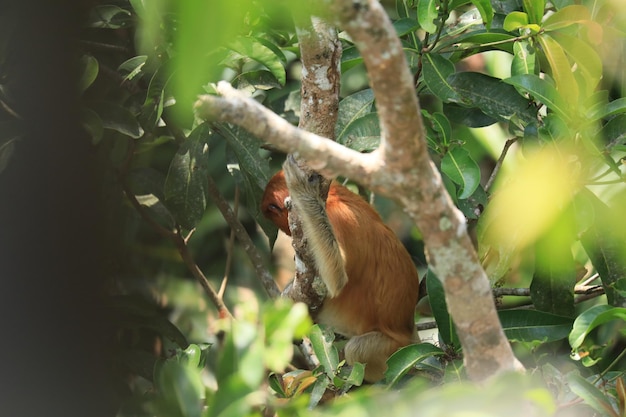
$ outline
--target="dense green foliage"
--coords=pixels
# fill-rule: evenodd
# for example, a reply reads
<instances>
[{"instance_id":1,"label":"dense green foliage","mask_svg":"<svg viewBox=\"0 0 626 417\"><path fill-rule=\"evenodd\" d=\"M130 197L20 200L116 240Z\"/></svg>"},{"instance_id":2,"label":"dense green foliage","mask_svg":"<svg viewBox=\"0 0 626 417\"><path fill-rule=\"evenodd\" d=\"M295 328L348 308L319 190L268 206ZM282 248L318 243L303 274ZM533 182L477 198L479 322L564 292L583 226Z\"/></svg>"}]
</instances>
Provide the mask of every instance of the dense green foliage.
<instances>
[{"instance_id":1,"label":"dense green foliage","mask_svg":"<svg viewBox=\"0 0 626 417\"><path fill-rule=\"evenodd\" d=\"M290 13L304 13L270 1L239 0L232 2L107 0L93 7L81 33L80 79L81 121L100 159L111 249L108 273L112 290L109 308L118 321L113 369L120 402L119 416L258 416L268 407L283 415L380 415L461 415L471 410L480 415L625 415L626 230L622 217L626 198L624 163L626 152L626 13L618 0L399 0L385 4L406 52L427 127L429 149L452 198L469 221L483 263L495 287L529 287L527 298L500 296L502 325L529 375L504 375L481 389L464 382L460 346L445 305L443 289L424 262L418 230L403 230L402 237L424 272L431 310L438 329L432 343L409 346L390 358L386 383L350 390L351 396L311 411L326 391L343 392L361 384L362 368L347 369L340 360L333 334L311 325L303 307L268 301L244 251L229 239L229 229L209 196L207 178L214 178L226 199L233 202L257 247L270 259L265 234L273 242L277 231L259 216L259 198L272 172L277 170L282 157L236 126L196 121L193 111L194 96L212 91L211 82L225 79L289 121L296 123L299 115L299 48ZM380 138L376 106L359 51L342 32L342 95L336 141L361 152L373 151ZM239 320L225 325L179 256L180 247L163 230L189 237L185 248L215 288L229 275L224 299ZM282 375L293 355L292 339L308 334L321 364L314 372L300 368ZM20 132L21 119L7 111L0 122L0 170L10 163ZM392 202L377 198L378 209L388 218L399 218ZM587 291L606 295L581 301L573 290L583 280ZM505 142L516 149L496 163ZM2 89L2 102L11 104L11 90ZM495 184L489 178L494 166L501 168Z\"/></svg>"}]
</instances>

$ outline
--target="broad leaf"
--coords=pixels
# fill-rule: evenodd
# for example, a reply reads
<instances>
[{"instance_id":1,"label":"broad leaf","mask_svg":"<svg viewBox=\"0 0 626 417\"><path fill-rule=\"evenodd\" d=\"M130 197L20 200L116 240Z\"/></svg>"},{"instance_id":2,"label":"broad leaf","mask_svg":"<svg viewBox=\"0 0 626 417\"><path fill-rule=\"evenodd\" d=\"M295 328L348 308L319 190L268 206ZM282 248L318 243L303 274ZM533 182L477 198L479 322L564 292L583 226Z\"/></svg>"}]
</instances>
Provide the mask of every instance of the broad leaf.
<instances>
[{"instance_id":1,"label":"broad leaf","mask_svg":"<svg viewBox=\"0 0 626 417\"><path fill-rule=\"evenodd\" d=\"M545 31L551 31L561 29L567 26L578 23L584 23L591 20L591 15L588 7L581 5L570 5L572 6L565 7L547 17L542 26Z\"/></svg>"},{"instance_id":2,"label":"broad leaf","mask_svg":"<svg viewBox=\"0 0 626 417\"><path fill-rule=\"evenodd\" d=\"M144 133L135 116L127 109L114 103L101 101L99 102L89 103L89 107L94 111L95 111L102 121L103 128L111 129L135 139L140 138Z\"/></svg>"},{"instance_id":3,"label":"broad leaf","mask_svg":"<svg viewBox=\"0 0 626 417\"><path fill-rule=\"evenodd\" d=\"M470 107L476 107L489 116L505 121L515 115L522 120L528 122L535 120L536 116L536 111L529 104L528 100L518 94L515 88L504 83L499 79L482 74L473 72L463 72L461 73L456 73L448 77L448 81L452 87L457 93L459 99L455 101L459 104Z\"/></svg>"},{"instance_id":4,"label":"broad leaf","mask_svg":"<svg viewBox=\"0 0 626 417\"><path fill-rule=\"evenodd\" d=\"M209 173L208 160L208 139L210 132L206 123L195 128L184 143L180 147L178 151L172 160L169 169L164 188L165 203L170 208L179 224L188 230L193 229L204 213L208 199L207 178Z\"/></svg>"},{"instance_id":5,"label":"broad leaf","mask_svg":"<svg viewBox=\"0 0 626 417\"><path fill-rule=\"evenodd\" d=\"M571 347L575 350L581 347L587 335L597 327L613 320L619 320L626 321L626 308L620 307L614 307L607 305L597 305L587 310L578 316L575 321L571 332L569 336L569 342Z\"/></svg>"},{"instance_id":6,"label":"broad leaf","mask_svg":"<svg viewBox=\"0 0 626 417\"><path fill-rule=\"evenodd\" d=\"M529 21L528 14L523 12L515 11L517 12L512 12L507 15L504 21L503 26L504 29L511 32L521 27L528 25Z\"/></svg>"},{"instance_id":7,"label":"broad leaf","mask_svg":"<svg viewBox=\"0 0 626 417\"><path fill-rule=\"evenodd\" d=\"M474 4L480 13L484 24L487 29L490 29L492 21L494 16L494 12L490 0L471 0L472 4Z\"/></svg>"},{"instance_id":8,"label":"broad leaf","mask_svg":"<svg viewBox=\"0 0 626 417\"><path fill-rule=\"evenodd\" d=\"M419 23L415 19L407 18L401 18L401 19L394 21L393 24L394 27L398 36L403 36L409 33L416 31L419 27Z\"/></svg>"},{"instance_id":9,"label":"broad leaf","mask_svg":"<svg viewBox=\"0 0 626 417\"><path fill-rule=\"evenodd\" d=\"M536 56L537 56L535 49L528 41L518 41L514 43L514 54L511 66L511 75L513 76L525 74L535 74L537 66Z\"/></svg>"},{"instance_id":10,"label":"broad leaf","mask_svg":"<svg viewBox=\"0 0 626 417\"><path fill-rule=\"evenodd\" d=\"M373 107L374 99L373 89L365 89L346 97L339 102L338 118L335 130L335 138L340 143L344 143L341 139L345 137L345 130L355 120L371 112Z\"/></svg>"},{"instance_id":11,"label":"broad leaf","mask_svg":"<svg viewBox=\"0 0 626 417\"><path fill-rule=\"evenodd\" d=\"M341 58L341 73L344 73L350 69L358 65L363 63L363 59L361 55L359 50L354 46L350 46L343 50Z\"/></svg>"},{"instance_id":12,"label":"broad leaf","mask_svg":"<svg viewBox=\"0 0 626 417\"><path fill-rule=\"evenodd\" d=\"M141 71L145 64L147 60L147 55L140 55L129 59L119 65L118 70L124 77L124 81L128 81L134 79L137 75L141 74Z\"/></svg>"},{"instance_id":13,"label":"broad leaf","mask_svg":"<svg viewBox=\"0 0 626 417\"><path fill-rule=\"evenodd\" d=\"M318 325L314 325L311 329L309 336L314 352L328 377L332 380L334 377L339 364L339 358L337 350L333 344L334 338L333 332L328 329L321 329Z\"/></svg>"},{"instance_id":14,"label":"broad leaf","mask_svg":"<svg viewBox=\"0 0 626 417\"><path fill-rule=\"evenodd\" d=\"M428 53L423 55L422 60L424 81L431 92L443 101L446 102L456 100L458 99L456 92L452 85L448 81L448 77L455 73L454 64L439 54L434 54Z\"/></svg>"},{"instance_id":15,"label":"broad leaf","mask_svg":"<svg viewBox=\"0 0 626 417\"><path fill-rule=\"evenodd\" d=\"M402 348L396 352L388 359L387 363L388 367L385 373L385 379L387 384L391 387L398 383L400 379L418 364L428 358L438 356L442 356L446 353L441 349L429 343L422 343L407 346Z\"/></svg>"},{"instance_id":16,"label":"broad leaf","mask_svg":"<svg viewBox=\"0 0 626 417\"><path fill-rule=\"evenodd\" d=\"M437 27L434 22L438 17L438 13L437 8L438 0L418 0L418 9L417 16L420 26L426 31L430 33L434 33L437 31Z\"/></svg>"},{"instance_id":17,"label":"broad leaf","mask_svg":"<svg viewBox=\"0 0 626 417\"><path fill-rule=\"evenodd\" d=\"M579 210L588 205L593 206L593 221L582 235L581 242L594 267L599 274L606 293L609 304L626 308L626 296L620 291L626 281L626 229L620 224L621 216L617 215L590 191L585 188L577 197L576 201L580 203L575 206Z\"/></svg>"},{"instance_id":18,"label":"broad leaf","mask_svg":"<svg viewBox=\"0 0 626 417\"><path fill-rule=\"evenodd\" d=\"M83 55L80 60L81 70L81 75L78 84L80 93L84 92L95 80L98 74L99 70L99 65L97 60L93 56L89 55Z\"/></svg>"},{"instance_id":19,"label":"broad leaf","mask_svg":"<svg viewBox=\"0 0 626 417\"><path fill-rule=\"evenodd\" d=\"M535 244L535 270L530 287L530 296L535 307L539 310L561 316L574 316L574 290L576 275L574 260L570 249L573 241L573 235L566 229L570 224L570 216L561 214L561 216L544 235L539 238Z\"/></svg>"},{"instance_id":20,"label":"broad leaf","mask_svg":"<svg viewBox=\"0 0 626 417\"><path fill-rule=\"evenodd\" d=\"M538 41L541 47L542 51L550 66L551 74L555 81L557 90L565 102L577 105L580 97L578 84L572 72L571 65L561 45L549 35L545 34L538 37Z\"/></svg>"},{"instance_id":21,"label":"broad leaf","mask_svg":"<svg viewBox=\"0 0 626 417\"><path fill-rule=\"evenodd\" d=\"M95 28L118 29L125 27L132 23L133 19L130 12L127 10L112 4L106 5L97 5L92 9L87 23L89 27Z\"/></svg>"},{"instance_id":22,"label":"broad leaf","mask_svg":"<svg viewBox=\"0 0 626 417\"><path fill-rule=\"evenodd\" d=\"M540 311L530 310L501 310L498 314L503 328L508 339L512 341L527 342L539 342L543 343L550 342L567 338L572 328L573 320L571 317L564 317Z\"/></svg>"},{"instance_id":23,"label":"broad leaf","mask_svg":"<svg viewBox=\"0 0 626 417\"><path fill-rule=\"evenodd\" d=\"M444 113L450 121L465 126L475 128L488 126L497 123L497 119L489 116L484 113L477 108L468 108L452 103L444 103L443 107Z\"/></svg>"},{"instance_id":24,"label":"broad leaf","mask_svg":"<svg viewBox=\"0 0 626 417\"><path fill-rule=\"evenodd\" d=\"M569 57L573 60L576 65L575 73L580 72L584 79L587 90L585 96L592 94L595 90L602 76L602 62L596 50L587 43L576 37L561 33L555 32L550 35L563 49Z\"/></svg>"},{"instance_id":25,"label":"broad leaf","mask_svg":"<svg viewBox=\"0 0 626 417\"><path fill-rule=\"evenodd\" d=\"M158 68L153 75L150 81L146 95L146 98L142 106L140 118L144 126L149 129L153 129L157 124L161 117L163 112L165 97L165 91L169 84L172 78L172 67L170 63L165 63Z\"/></svg>"},{"instance_id":26,"label":"broad leaf","mask_svg":"<svg viewBox=\"0 0 626 417\"><path fill-rule=\"evenodd\" d=\"M156 369L156 387L160 395L160 401L157 403L159 410L158 414L174 416L179 416L200 417L202 414L203 404L203 400L205 396L204 387L200 373L200 370L188 364L180 362L172 358L158 363Z\"/></svg>"},{"instance_id":27,"label":"broad leaf","mask_svg":"<svg viewBox=\"0 0 626 417\"><path fill-rule=\"evenodd\" d=\"M540 24L542 20L544 13L545 4L545 0L523 0L523 7L527 14L529 18L529 22L535 24Z\"/></svg>"},{"instance_id":28,"label":"broad leaf","mask_svg":"<svg viewBox=\"0 0 626 417\"><path fill-rule=\"evenodd\" d=\"M458 199L465 199L472 195L480 183L480 170L477 164L471 157L469 153L465 148L455 147L443 157L441 164L441 171L445 174L460 187L458 194Z\"/></svg>"},{"instance_id":29,"label":"broad leaf","mask_svg":"<svg viewBox=\"0 0 626 417\"><path fill-rule=\"evenodd\" d=\"M558 115L565 120L569 120L570 116L570 110L568 105L565 101L559 94L554 86L547 81L533 74L520 74L504 80L505 82L521 89L527 92L532 96Z\"/></svg>"},{"instance_id":30,"label":"broad leaf","mask_svg":"<svg viewBox=\"0 0 626 417\"><path fill-rule=\"evenodd\" d=\"M583 399L585 403L598 412L600 415L612 417L619 417L619 415L609 400L609 396L593 384L581 376L577 372L573 372L568 375L567 380L570 389L579 397Z\"/></svg>"},{"instance_id":31,"label":"broad leaf","mask_svg":"<svg viewBox=\"0 0 626 417\"><path fill-rule=\"evenodd\" d=\"M441 340L444 344L452 347L456 349L460 347L460 341L456 333L455 327L447 308L443 286L432 270L428 269L427 276L423 279L426 279L427 291L433 315L435 319Z\"/></svg>"},{"instance_id":32,"label":"broad leaf","mask_svg":"<svg viewBox=\"0 0 626 417\"><path fill-rule=\"evenodd\" d=\"M233 50L244 56L254 60L262 64L269 69L281 86L284 85L286 81L286 72L281 57L275 53L273 49L268 48L265 44L260 42L258 39L249 37L239 37L228 45ZM284 55L282 57L284 60Z\"/></svg>"},{"instance_id":33,"label":"broad leaf","mask_svg":"<svg viewBox=\"0 0 626 417\"><path fill-rule=\"evenodd\" d=\"M370 152L377 148L380 142L380 125L378 115L377 113L369 113L352 121L346 126L342 133L342 137L337 140L339 142L352 149L362 152Z\"/></svg>"},{"instance_id":34,"label":"broad leaf","mask_svg":"<svg viewBox=\"0 0 626 417\"><path fill-rule=\"evenodd\" d=\"M610 102L601 108L595 113L590 116L595 120L603 119L619 114L626 113L626 96L621 98L617 99Z\"/></svg>"}]
</instances>

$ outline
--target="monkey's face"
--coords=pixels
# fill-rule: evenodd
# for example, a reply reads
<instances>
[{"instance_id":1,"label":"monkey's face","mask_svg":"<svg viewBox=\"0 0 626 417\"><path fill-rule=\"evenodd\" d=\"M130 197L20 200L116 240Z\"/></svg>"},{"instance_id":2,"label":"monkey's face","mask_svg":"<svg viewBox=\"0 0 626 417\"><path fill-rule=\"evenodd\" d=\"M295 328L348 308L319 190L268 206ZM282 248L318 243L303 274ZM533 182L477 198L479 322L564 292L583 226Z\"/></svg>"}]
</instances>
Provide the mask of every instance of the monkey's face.
<instances>
[{"instance_id":1,"label":"monkey's face","mask_svg":"<svg viewBox=\"0 0 626 417\"><path fill-rule=\"evenodd\" d=\"M289 195L289 193L284 176L283 171L279 171L269 181L265 189L261 204L261 209L264 216L275 224L281 230L285 233L290 236L291 234L288 221L288 211L285 206L284 201Z\"/></svg>"}]
</instances>

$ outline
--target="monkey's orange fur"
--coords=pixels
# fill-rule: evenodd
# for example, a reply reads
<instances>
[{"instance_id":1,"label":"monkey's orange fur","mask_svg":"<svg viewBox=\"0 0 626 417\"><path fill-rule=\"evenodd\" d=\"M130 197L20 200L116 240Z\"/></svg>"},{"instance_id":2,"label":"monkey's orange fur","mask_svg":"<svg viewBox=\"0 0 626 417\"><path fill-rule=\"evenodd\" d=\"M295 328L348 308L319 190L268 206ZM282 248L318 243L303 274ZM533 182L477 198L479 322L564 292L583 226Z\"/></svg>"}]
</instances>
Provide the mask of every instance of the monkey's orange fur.
<instances>
[{"instance_id":1,"label":"monkey's orange fur","mask_svg":"<svg viewBox=\"0 0 626 417\"><path fill-rule=\"evenodd\" d=\"M419 279L414 265L407 251L391 229L386 226L379 215L364 199L334 181L330 188L326 204L326 211L336 238L344 254L345 268L348 281L336 297L326 299L316 319L319 323L329 325L336 332L350 338L345 347L346 360L349 364L359 362L367 364L365 379L371 382L381 379L386 368L386 361L391 354L401 347L419 341L415 331L414 314L419 288ZM282 170L271 179L266 188L261 207L264 215L272 221L284 232L289 235L288 212L284 205L284 199L290 194Z\"/></svg>"}]
</instances>

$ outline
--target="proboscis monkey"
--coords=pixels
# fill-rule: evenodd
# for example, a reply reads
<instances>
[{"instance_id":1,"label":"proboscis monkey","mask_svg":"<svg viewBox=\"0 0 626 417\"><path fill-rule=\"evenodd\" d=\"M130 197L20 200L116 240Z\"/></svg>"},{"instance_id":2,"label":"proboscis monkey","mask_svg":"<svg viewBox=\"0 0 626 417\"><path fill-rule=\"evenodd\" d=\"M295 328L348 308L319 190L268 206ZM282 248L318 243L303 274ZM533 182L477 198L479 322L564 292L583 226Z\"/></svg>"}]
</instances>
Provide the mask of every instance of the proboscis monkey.
<instances>
[{"instance_id":1,"label":"proboscis monkey","mask_svg":"<svg viewBox=\"0 0 626 417\"><path fill-rule=\"evenodd\" d=\"M383 378L388 357L399 348L419 341L415 328L414 315L419 289L419 279L414 265L408 252L391 229L384 224L380 216L363 198L336 182L331 184L326 203L319 197L319 188L322 177L318 174L307 174L297 166L293 159L288 158L281 171L274 175L266 187L261 206L264 215L278 226L286 235L291 235L285 199L289 196L299 215L304 235L313 254L320 277L328 289L328 295L315 319L318 323L328 325L337 333L349 338L345 346L345 356L348 363L360 362L366 364L365 381L374 382Z\"/></svg>"}]
</instances>

